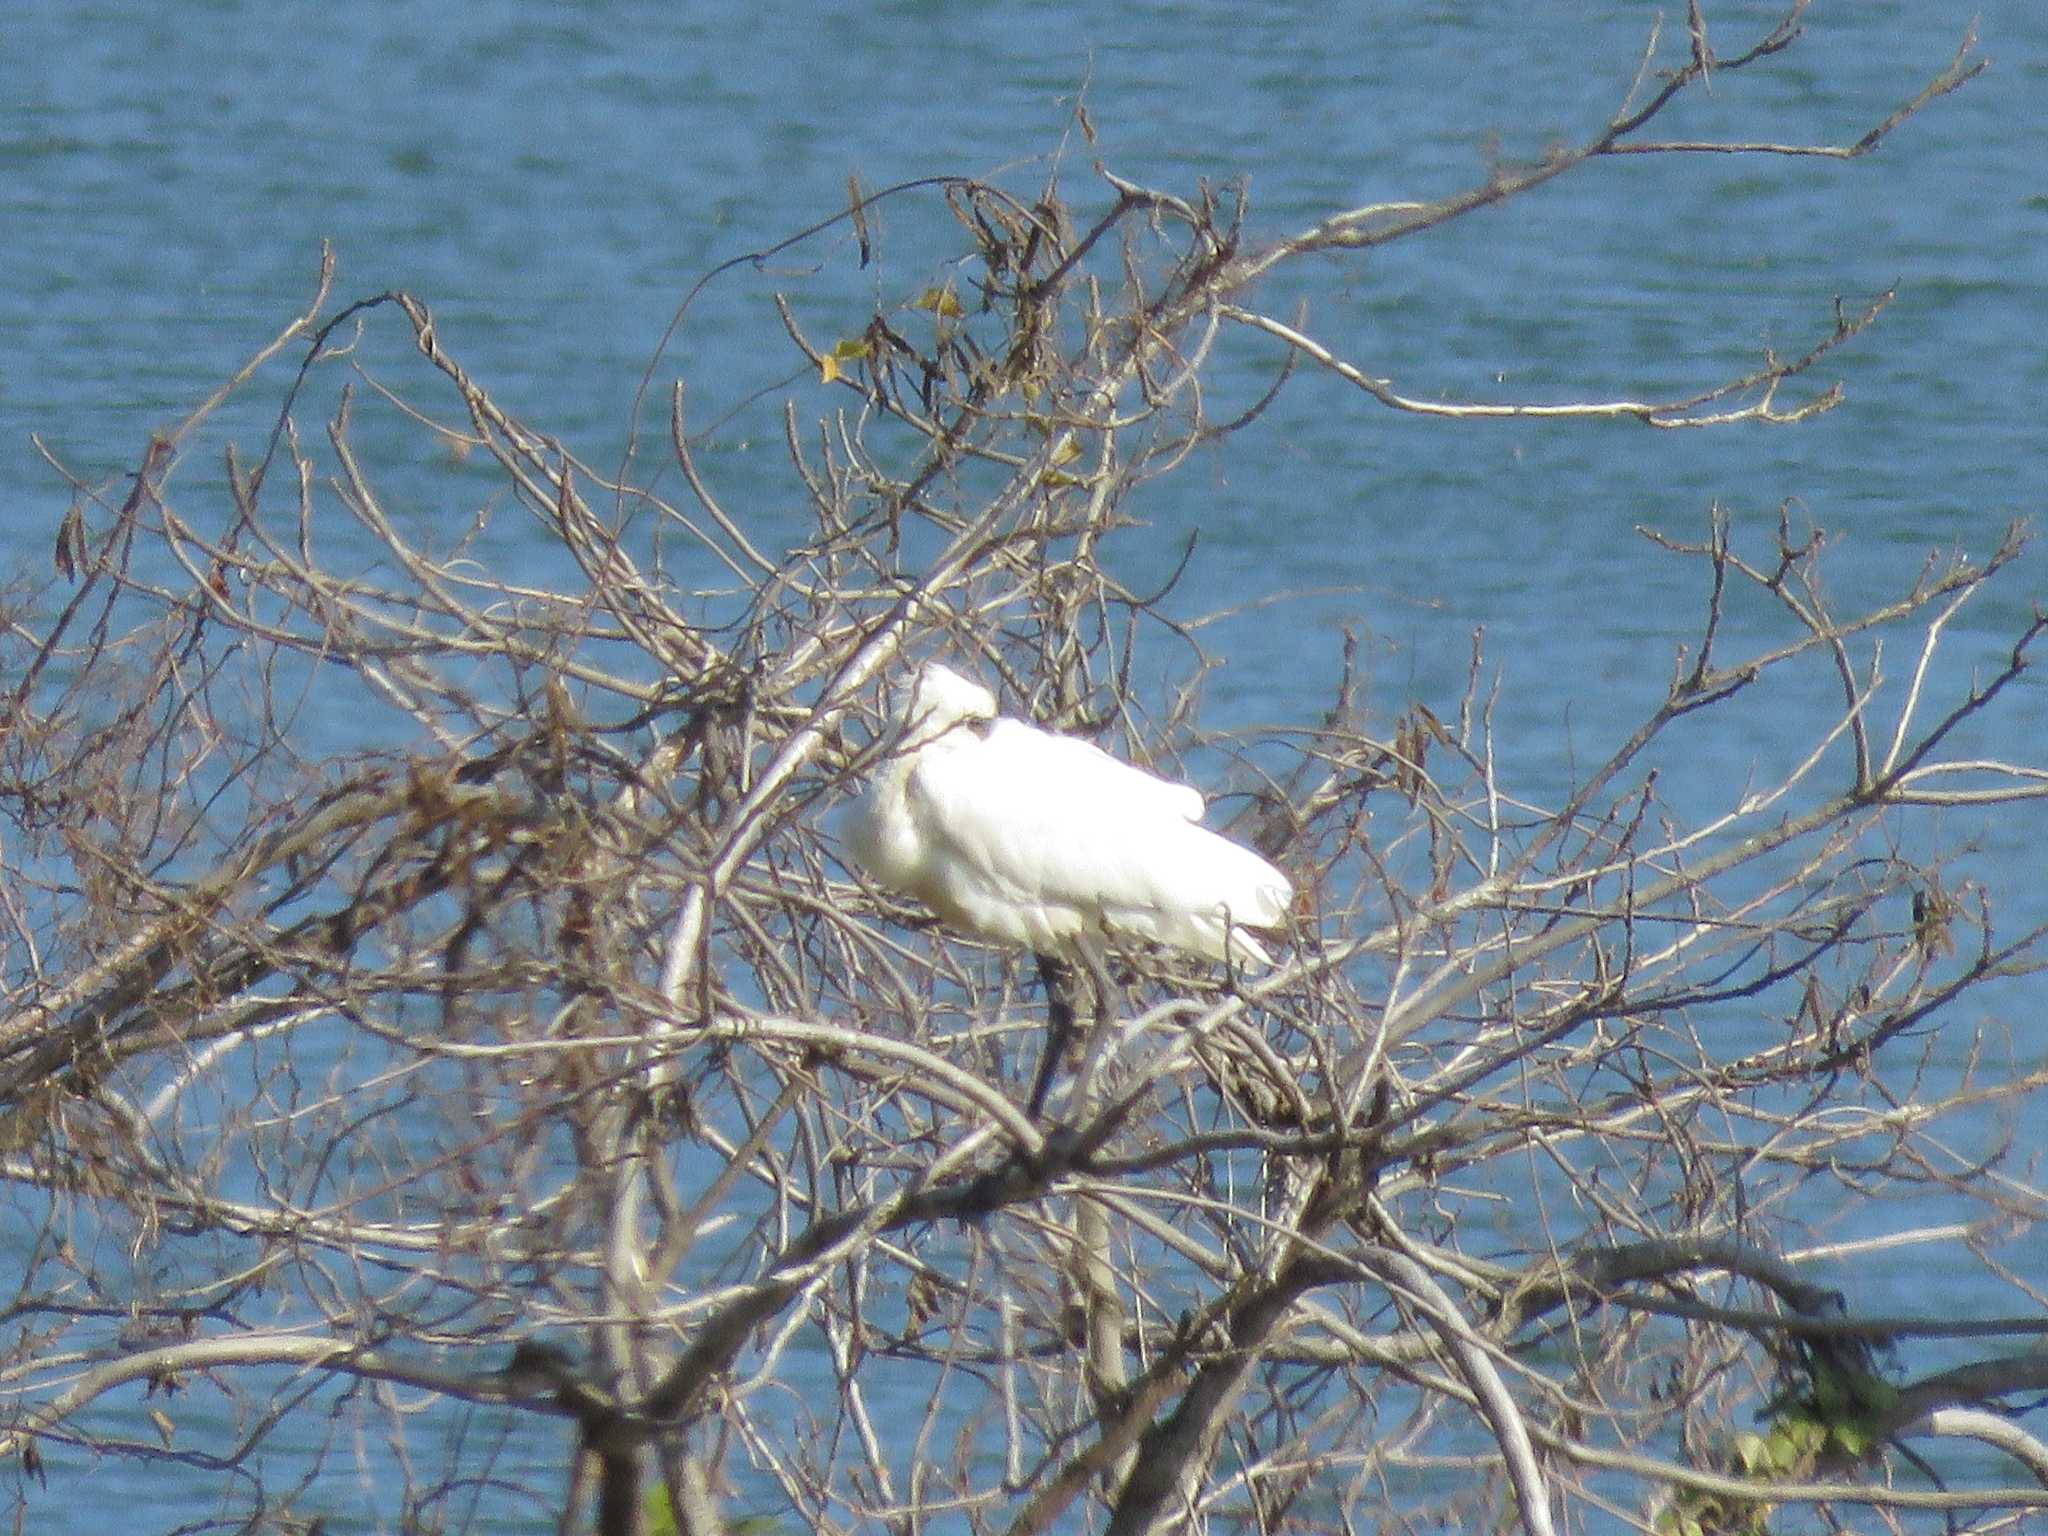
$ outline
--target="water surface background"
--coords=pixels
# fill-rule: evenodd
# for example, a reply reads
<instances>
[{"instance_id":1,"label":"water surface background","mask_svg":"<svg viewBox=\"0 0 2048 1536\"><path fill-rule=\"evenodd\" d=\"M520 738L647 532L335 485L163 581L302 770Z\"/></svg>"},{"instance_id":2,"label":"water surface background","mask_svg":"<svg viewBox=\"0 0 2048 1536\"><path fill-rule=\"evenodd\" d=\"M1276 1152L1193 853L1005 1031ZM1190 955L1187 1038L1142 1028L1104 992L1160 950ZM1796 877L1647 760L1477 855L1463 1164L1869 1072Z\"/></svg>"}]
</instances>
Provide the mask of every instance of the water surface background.
<instances>
[{"instance_id":1,"label":"water surface background","mask_svg":"<svg viewBox=\"0 0 2048 1536\"><path fill-rule=\"evenodd\" d=\"M1257 238L1361 202L1441 195L1479 179L1491 150L1524 157L1594 130L1622 96L1661 14L1670 62L1684 13L1640 4L1052 5L539 4L216 0L170 7L15 0L0 36L0 532L11 560L44 562L69 493L29 435L90 482L134 468L151 431L173 425L306 301L325 240L339 253L339 298L404 287L434 306L446 342L504 406L599 464L617 461L641 375L688 285L712 263L764 246L842 205L849 172L872 187L937 172L998 175L1029 196L1064 152L1069 195L1089 199L1088 158L1174 191L1245 179ZM1887 316L1821 371L1848 390L1843 408L1800 427L1664 434L1617 422L1452 424L1392 416L1333 378L1301 377L1257 426L1144 491L1133 507L1155 525L1120 555L1135 587L1172 568L1190 529L1203 541L1177 601L1191 615L1286 591L1303 595L1203 632L1226 666L1209 688L1217 719L1300 721L1325 700L1346 627L1362 636L1379 708L1452 700L1480 625L1504 688L1498 720L1520 789L1550 794L1653 707L1697 615L1698 576L1636 536L1638 524L1697 538L1716 502L1760 553L1783 505L1831 534L1830 590L1846 606L1907 585L1929 551L1989 551L2010 519L2042 512L2048 346L2048 11L2026 0L1974 7L1992 71L1855 162L1698 156L1607 164L1394 250L1308 262L1258 295L1278 315L1307 300L1311 330L1415 397L1546 400L1680 395L1750 368L1764 347L1801 351L1831 324L1831 304L1899 290ZM1912 94L1957 48L1968 13L1941 4L1819 4L1790 57L1716 82L1667 121L1669 136L1850 142ZM701 305L654 379L688 378L700 422L796 367L762 300L766 280ZM1792 689L1737 730L1705 731L1668 792L1706 812L1794 750L1804 696ZM740 417L706 449L726 497L765 546L801 534L772 417ZM2012 926L2042 918L2039 818L1939 828L1980 842ZM2048 571L2036 556L1956 627L1944 677L1991 667ZM944 275L945 218L892 204L880 216L892 273ZM792 264L787 283L857 329L863 292L841 245ZM1977 745L2040 761L2048 699L2030 679ZM1863 1276L1859 1300L1917 1310L1926 1263ZM1727 53L1768 26L1770 5L1711 7L1712 38ZM1221 399L1253 397L1274 359L1240 347L1215 383ZM64 1487L81 1519L134 1496L118 1470ZM274 411L283 374L222 426L251 443ZM2039 1020L2013 1018L2021 1055L2041 1059ZM1736 641L1769 632L1760 607L1737 615ZM1100 143L1079 143L1071 111L1084 97Z\"/></svg>"}]
</instances>

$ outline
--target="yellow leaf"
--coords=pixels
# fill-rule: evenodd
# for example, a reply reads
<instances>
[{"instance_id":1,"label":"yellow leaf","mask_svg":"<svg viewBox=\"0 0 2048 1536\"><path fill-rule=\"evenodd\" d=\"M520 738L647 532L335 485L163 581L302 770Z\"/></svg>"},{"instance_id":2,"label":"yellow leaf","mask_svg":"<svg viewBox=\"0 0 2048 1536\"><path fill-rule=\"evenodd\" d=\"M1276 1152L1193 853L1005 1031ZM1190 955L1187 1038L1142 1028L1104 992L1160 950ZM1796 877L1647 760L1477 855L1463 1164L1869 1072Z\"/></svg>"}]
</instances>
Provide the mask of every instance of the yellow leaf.
<instances>
[{"instance_id":1,"label":"yellow leaf","mask_svg":"<svg viewBox=\"0 0 2048 1536\"><path fill-rule=\"evenodd\" d=\"M842 340L835 345L831 352L822 356L820 362L822 383L830 383L847 376L846 364L870 356L872 350L871 345L865 340L853 338Z\"/></svg>"},{"instance_id":2,"label":"yellow leaf","mask_svg":"<svg viewBox=\"0 0 2048 1536\"><path fill-rule=\"evenodd\" d=\"M950 285L943 287L929 287L909 306L915 309L930 310L944 318L958 318L965 313Z\"/></svg>"}]
</instances>

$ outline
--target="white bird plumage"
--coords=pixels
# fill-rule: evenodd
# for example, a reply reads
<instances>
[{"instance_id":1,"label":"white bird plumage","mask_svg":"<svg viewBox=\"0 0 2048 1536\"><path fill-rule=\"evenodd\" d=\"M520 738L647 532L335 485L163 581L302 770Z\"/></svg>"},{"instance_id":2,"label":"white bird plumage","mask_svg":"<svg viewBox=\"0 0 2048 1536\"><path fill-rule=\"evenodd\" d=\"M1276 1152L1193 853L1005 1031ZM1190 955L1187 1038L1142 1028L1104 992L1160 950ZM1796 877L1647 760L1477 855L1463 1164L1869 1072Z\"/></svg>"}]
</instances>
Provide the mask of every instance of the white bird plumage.
<instances>
[{"instance_id":1,"label":"white bird plumage","mask_svg":"<svg viewBox=\"0 0 2048 1536\"><path fill-rule=\"evenodd\" d=\"M1089 940L1112 934L1138 938L1217 960L1266 965L1270 957L1249 930L1281 926L1293 895L1289 878L1261 856L1198 824L1206 806L1199 792L1123 762L1090 743L1001 716L989 690L939 663L928 663L897 702L903 736L843 826L848 852L880 884L921 901L951 927L984 940L1024 947L1044 955L1069 955Z\"/></svg>"}]
</instances>

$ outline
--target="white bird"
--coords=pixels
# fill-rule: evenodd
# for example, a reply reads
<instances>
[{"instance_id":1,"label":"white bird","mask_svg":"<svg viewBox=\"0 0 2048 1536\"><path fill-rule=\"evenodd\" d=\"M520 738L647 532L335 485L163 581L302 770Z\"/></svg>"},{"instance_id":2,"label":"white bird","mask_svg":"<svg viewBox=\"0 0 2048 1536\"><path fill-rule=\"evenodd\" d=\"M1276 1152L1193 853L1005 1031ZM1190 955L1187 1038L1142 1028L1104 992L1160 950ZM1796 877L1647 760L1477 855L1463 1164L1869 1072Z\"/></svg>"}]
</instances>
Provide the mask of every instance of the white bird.
<instances>
[{"instance_id":1,"label":"white bird","mask_svg":"<svg viewBox=\"0 0 2048 1536\"><path fill-rule=\"evenodd\" d=\"M1000 716L991 692L940 663L928 663L897 702L903 737L842 826L848 852L879 884L923 902L952 928L981 939L1036 952L1053 1000L1053 1033L1029 1109L1034 1115L1072 1027L1072 1009L1059 994L1060 960L1079 957L1099 974L1098 946L1109 935L1134 937L1216 960L1264 966L1271 958L1249 930L1279 928L1293 896L1289 878L1262 857L1198 824L1206 806L1199 792L1120 761L1092 744Z\"/></svg>"}]
</instances>

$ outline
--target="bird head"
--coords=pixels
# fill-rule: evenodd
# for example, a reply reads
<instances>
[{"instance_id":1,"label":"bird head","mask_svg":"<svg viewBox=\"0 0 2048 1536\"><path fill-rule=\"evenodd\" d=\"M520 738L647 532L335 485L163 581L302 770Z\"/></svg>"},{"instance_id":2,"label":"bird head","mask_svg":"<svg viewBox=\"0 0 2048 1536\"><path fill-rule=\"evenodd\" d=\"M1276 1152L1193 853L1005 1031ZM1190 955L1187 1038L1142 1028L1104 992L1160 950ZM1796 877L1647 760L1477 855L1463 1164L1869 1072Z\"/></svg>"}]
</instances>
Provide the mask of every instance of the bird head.
<instances>
[{"instance_id":1,"label":"bird head","mask_svg":"<svg viewBox=\"0 0 2048 1536\"><path fill-rule=\"evenodd\" d=\"M921 668L907 688L898 694L895 712L915 741L930 742L959 724L992 721L998 716L995 697L988 689L940 663L930 661Z\"/></svg>"}]
</instances>

